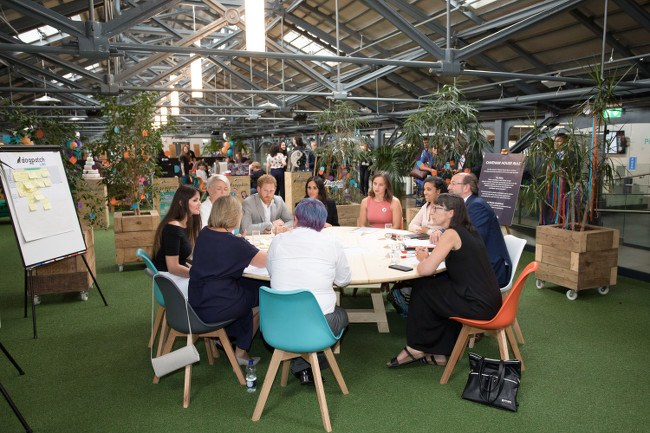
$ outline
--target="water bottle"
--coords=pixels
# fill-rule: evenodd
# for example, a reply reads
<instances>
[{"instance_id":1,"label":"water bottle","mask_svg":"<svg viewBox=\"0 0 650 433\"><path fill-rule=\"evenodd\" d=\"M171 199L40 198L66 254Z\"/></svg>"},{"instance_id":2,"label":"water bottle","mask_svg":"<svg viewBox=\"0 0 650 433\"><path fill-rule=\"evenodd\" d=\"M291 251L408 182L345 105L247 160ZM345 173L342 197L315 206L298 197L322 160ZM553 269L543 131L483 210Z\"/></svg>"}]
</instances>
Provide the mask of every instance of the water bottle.
<instances>
[{"instance_id":1,"label":"water bottle","mask_svg":"<svg viewBox=\"0 0 650 433\"><path fill-rule=\"evenodd\" d=\"M246 382L247 392L252 393L256 391L257 377L253 359L249 359L248 364L246 370Z\"/></svg>"}]
</instances>

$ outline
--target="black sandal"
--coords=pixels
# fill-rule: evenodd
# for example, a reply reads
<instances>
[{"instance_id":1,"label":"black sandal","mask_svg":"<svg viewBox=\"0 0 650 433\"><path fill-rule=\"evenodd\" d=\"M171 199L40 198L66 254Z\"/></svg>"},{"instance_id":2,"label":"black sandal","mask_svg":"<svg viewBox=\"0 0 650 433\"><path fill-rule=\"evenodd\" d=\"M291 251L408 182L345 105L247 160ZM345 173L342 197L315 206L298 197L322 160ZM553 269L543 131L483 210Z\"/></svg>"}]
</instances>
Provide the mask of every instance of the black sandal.
<instances>
[{"instance_id":1,"label":"black sandal","mask_svg":"<svg viewBox=\"0 0 650 433\"><path fill-rule=\"evenodd\" d=\"M410 364L415 362L420 361L425 358L416 358L408 349L406 345L402 350L402 352L406 352L406 354L411 358L408 361L400 363L398 361L398 357L399 355L391 359L389 363L386 365L390 368L397 368L404 365Z\"/></svg>"},{"instance_id":2,"label":"black sandal","mask_svg":"<svg viewBox=\"0 0 650 433\"><path fill-rule=\"evenodd\" d=\"M429 365L440 366L446 366L447 362L446 358L445 361L441 362L436 361L435 356L436 355L428 355L428 354L419 359L421 363Z\"/></svg>"}]
</instances>

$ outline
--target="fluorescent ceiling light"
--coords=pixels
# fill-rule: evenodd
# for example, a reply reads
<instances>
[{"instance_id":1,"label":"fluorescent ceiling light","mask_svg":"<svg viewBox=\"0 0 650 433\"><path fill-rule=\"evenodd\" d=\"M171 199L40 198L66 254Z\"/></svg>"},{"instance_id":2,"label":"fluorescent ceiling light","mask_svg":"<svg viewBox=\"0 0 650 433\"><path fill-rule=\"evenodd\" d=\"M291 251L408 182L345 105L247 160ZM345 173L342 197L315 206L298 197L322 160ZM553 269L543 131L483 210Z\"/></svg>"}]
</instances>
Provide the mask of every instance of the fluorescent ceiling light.
<instances>
[{"instance_id":1,"label":"fluorescent ceiling light","mask_svg":"<svg viewBox=\"0 0 650 433\"><path fill-rule=\"evenodd\" d=\"M563 86L567 83L563 81L545 80L541 80L541 83L545 86L549 88L558 88Z\"/></svg>"},{"instance_id":2,"label":"fluorescent ceiling light","mask_svg":"<svg viewBox=\"0 0 650 433\"><path fill-rule=\"evenodd\" d=\"M278 109L279 107L278 105L269 101L266 102L259 105L259 107L261 107L265 109L270 110Z\"/></svg>"},{"instance_id":3,"label":"fluorescent ceiling light","mask_svg":"<svg viewBox=\"0 0 650 433\"><path fill-rule=\"evenodd\" d=\"M246 50L248 51L265 52L265 21L264 17L265 13L264 6L265 0L245 0L245 23L246 27L245 31L246 43Z\"/></svg>"}]
</instances>

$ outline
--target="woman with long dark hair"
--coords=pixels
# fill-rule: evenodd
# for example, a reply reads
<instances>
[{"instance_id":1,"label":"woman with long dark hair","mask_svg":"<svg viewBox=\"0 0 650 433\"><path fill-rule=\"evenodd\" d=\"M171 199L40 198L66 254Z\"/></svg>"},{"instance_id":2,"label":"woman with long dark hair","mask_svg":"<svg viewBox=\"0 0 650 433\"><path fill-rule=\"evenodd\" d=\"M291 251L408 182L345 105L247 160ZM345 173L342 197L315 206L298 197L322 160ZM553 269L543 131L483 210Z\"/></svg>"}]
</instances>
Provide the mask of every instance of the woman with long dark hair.
<instances>
[{"instance_id":1,"label":"woman with long dark hair","mask_svg":"<svg viewBox=\"0 0 650 433\"><path fill-rule=\"evenodd\" d=\"M200 209L201 205L199 191L190 185L181 185L175 193L168 211L156 230L153 248L153 261L159 272L167 272L184 294L187 295L187 290L190 266L186 259L191 255L201 227Z\"/></svg>"},{"instance_id":2,"label":"woman with long dark hair","mask_svg":"<svg viewBox=\"0 0 650 433\"><path fill-rule=\"evenodd\" d=\"M413 281L407 321L407 344L397 356L390 360L387 366L392 368L418 361L422 363L434 365L445 365L462 327L459 323L448 318L454 316L480 320L488 320L494 317L499 310L502 300L499 286L484 244L480 236L471 224L464 201L461 197L451 194L441 194L436 200L432 210L432 223L445 229L435 248L430 254L427 248L421 247L416 248L416 256L419 262L417 269L422 278ZM448 278L434 278L434 273L442 261L445 261Z\"/></svg>"},{"instance_id":3,"label":"woman with long dark hair","mask_svg":"<svg viewBox=\"0 0 650 433\"><path fill-rule=\"evenodd\" d=\"M439 195L443 193L447 193L447 186L443 179L437 176L432 177L430 176L424 180L423 192L425 203L409 224L408 229L409 231L431 235L435 231L441 229L431 223L431 212L433 204Z\"/></svg>"},{"instance_id":4,"label":"woman with long dark hair","mask_svg":"<svg viewBox=\"0 0 650 433\"><path fill-rule=\"evenodd\" d=\"M337 209L334 200L328 199L325 185L322 177L312 176L308 178L308 179L305 185L305 198L312 198L317 199L325 205L328 214L327 217L325 227L334 226L339 226Z\"/></svg>"}]
</instances>

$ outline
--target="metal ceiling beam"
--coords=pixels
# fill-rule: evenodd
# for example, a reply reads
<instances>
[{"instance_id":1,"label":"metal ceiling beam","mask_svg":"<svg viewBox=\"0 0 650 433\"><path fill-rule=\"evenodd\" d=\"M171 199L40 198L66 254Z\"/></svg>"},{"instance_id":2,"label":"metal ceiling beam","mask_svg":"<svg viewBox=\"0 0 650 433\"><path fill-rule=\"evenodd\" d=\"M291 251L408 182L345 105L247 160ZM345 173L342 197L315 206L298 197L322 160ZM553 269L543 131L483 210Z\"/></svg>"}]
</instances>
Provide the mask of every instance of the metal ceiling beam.
<instances>
[{"instance_id":1,"label":"metal ceiling beam","mask_svg":"<svg viewBox=\"0 0 650 433\"><path fill-rule=\"evenodd\" d=\"M39 21L39 25L46 24L51 26L65 33L79 37L86 37L83 23L74 21L59 13L45 7L31 0L2 0L14 9L21 12L25 15L33 18L37 21Z\"/></svg>"},{"instance_id":2,"label":"metal ceiling beam","mask_svg":"<svg viewBox=\"0 0 650 433\"><path fill-rule=\"evenodd\" d=\"M110 37L114 36L132 27L137 24L144 22L164 10L172 8L178 4L182 0L151 0L130 8L113 19L103 24L102 29L103 36Z\"/></svg>"},{"instance_id":3,"label":"metal ceiling beam","mask_svg":"<svg viewBox=\"0 0 650 433\"><path fill-rule=\"evenodd\" d=\"M564 11L575 7L584 0L566 0L562 6L558 6L554 8L549 8L545 11L540 12L487 36L480 40L458 50L456 58L460 60L469 58L499 43L506 41L514 34L530 27L533 25L552 17Z\"/></svg>"},{"instance_id":4,"label":"metal ceiling beam","mask_svg":"<svg viewBox=\"0 0 650 433\"><path fill-rule=\"evenodd\" d=\"M650 32L650 15L647 10L642 8L635 2L627 0L614 0L622 10L626 12L629 16L636 20L640 24L641 24L646 31Z\"/></svg>"},{"instance_id":5,"label":"metal ceiling beam","mask_svg":"<svg viewBox=\"0 0 650 433\"><path fill-rule=\"evenodd\" d=\"M26 14L23 16L11 21L11 27L4 22L0 24L0 29L7 33L13 33L20 34L24 32L38 27L43 25L44 23L30 14ZM76 0L48 8L49 10L66 17L76 15L88 10L88 0ZM95 0L95 7L103 6L105 0Z\"/></svg>"},{"instance_id":6,"label":"metal ceiling beam","mask_svg":"<svg viewBox=\"0 0 650 433\"><path fill-rule=\"evenodd\" d=\"M434 43L425 35L413 27L411 23L409 22L387 5L384 0L361 0L368 7L374 10L390 22L423 49L435 58L438 59L445 59L445 52L439 46Z\"/></svg>"},{"instance_id":7,"label":"metal ceiling beam","mask_svg":"<svg viewBox=\"0 0 650 433\"><path fill-rule=\"evenodd\" d=\"M593 19L588 17L578 10L573 10L569 12L576 20L584 26L596 36L602 38L603 30L601 26L595 23ZM625 57L632 57L636 54L615 39L611 32L606 32L605 40L612 48L620 53L623 53ZM646 76L650 76L650 70L643 62L638 62L637 66Z\"/></svg>"}]
</instances>

